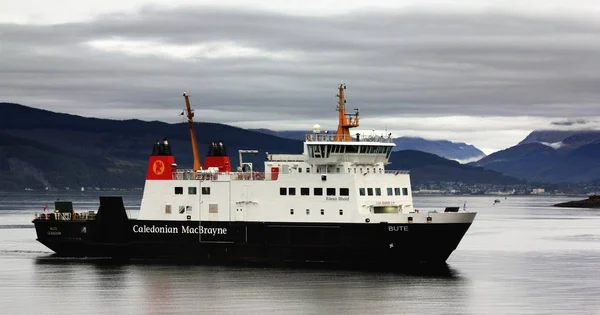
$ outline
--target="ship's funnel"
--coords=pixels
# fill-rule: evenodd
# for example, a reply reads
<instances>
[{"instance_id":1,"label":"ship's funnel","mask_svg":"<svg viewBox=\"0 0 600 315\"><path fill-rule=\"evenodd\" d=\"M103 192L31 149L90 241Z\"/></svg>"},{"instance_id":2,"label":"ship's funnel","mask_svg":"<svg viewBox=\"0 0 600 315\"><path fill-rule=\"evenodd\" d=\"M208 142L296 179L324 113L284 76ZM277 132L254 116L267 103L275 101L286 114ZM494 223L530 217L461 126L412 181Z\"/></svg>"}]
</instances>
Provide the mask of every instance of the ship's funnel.
<instances>
[{"instance_id":1,"label":"ship's funnel","mask_svg":"<svg viewBox=\"0 0 600 315\"><path fill-rule=\"evenodd\" d=\"M168 143L166 138L161 142L157 141L154 146L152 154L149 159L146 180L171 180L173 177L172 173L176 170L175 160L170 147Z\"/></svg>"},{"instance_id":2,"label":"ship's funnel","mask_svg":"<svg viewBox=\"0 0 600 315\"><path fill-rule=\"evenodd\" d=\"M212 167L218 168L219 172L231 172L231 167L230 160L226 152L226 148L221 141L217 141L219 142L214 142L209 145L209 150L206 157L205 156L204 166L207 170Z\"/></svg>"}]
</instances>

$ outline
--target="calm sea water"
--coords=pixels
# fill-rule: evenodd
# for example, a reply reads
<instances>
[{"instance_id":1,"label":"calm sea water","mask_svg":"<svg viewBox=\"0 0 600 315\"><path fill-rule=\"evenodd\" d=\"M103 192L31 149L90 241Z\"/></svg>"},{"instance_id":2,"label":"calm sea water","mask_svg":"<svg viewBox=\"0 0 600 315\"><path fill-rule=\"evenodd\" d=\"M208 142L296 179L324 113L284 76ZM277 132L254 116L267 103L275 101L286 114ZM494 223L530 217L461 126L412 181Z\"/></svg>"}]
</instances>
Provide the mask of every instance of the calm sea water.
<instances>
[{"instance_id":1,"label":"calm sea water","mask_svg":"<svg viewBox=\"0 0 600 315\"><path fill-rule=\"evenodd\" d=\"M415 205L421 209L433 209L447 205L462 206L466 200L467 209L479 212L473 225L449 260L447 269L427 271L376 272L310 269L162 265L137 263L117 264L102 260L53 258L50 251L35 241L35 231L31 222L34 213L57 198L73 200L77 210L97 210L98 194L92 193L22 193L0 193L0 314L157 314L174 313L197 314L567 314L600 314L600 210L552 208L550 204L578 198L558 197L502 197L500 204L493 205L494 197L415 197ZM123 196L132 216L137 216L141 195L127 194Z\"/></svg>"}]
</instances>

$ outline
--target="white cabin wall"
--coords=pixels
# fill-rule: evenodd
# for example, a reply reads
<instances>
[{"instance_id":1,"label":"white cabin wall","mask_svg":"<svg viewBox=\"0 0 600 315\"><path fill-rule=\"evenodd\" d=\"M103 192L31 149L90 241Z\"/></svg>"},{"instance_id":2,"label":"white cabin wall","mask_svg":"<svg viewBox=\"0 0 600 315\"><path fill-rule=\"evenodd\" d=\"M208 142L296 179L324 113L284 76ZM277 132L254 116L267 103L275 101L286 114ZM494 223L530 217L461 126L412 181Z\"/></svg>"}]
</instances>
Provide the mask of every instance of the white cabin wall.
<instances>
[{"instance_id":1,"label":"white cabin wall","mask_svg":"<svg viewBox=\"0 0 600 315\"><path fill-rule=\"evenodd\" d=\"M280 174L277 181L232 181L232 206L242 198L237 196L242 196L242 187L247 187L252 202L245 207L246 214L245 219L249 221L290 222L353 222L356 214L356 189L347 174L327 174L327 181L321 181L321 174L310 173L304 174ZM294 196L280 195L280 187L293 187L297 189ZM349 188L348 200L339 200L339 188ZM327 200L326 188L336 188L336 196L330 196L338 200ZM314 196L314 187L323 188L323 196ZM310 188L310 194L306 196L301 195L301 189L304 187ZM343 209L343 215L339 214L339 209ZM290 214L290 209L294 209L294 214ZM309 208L309 215L305 212ZM321 215L321 209L325 211Z\"/></svg>"},{"instance_id":2,"label":"white cabin wall","mask_svg":"<svg viewBox=\"0 0 600 315\"><path fill-rule=\"evenodd\" d=\"M199 188L199 181L189 180L147 180L145 186L140 209L140 213L137 219L150 220L186 220L188 215L192 215L198 208L200 203L199 196L201 192ZM183 194L175 194L175 187L183 187ZM189 187L196 187L196 194L189 194ZM179 206L187 207L191 207L191 211L185 208L183 213L179 212ZM166 213L166 206L171 205L171 213Z\"/></svg>"},{"instance_id":3,"label":"white cabin wall","mask_svg":"<svg viewBox=\"0 0 600 315\"><path fill-rule=\"evenodd\" d=\"M410 178L408 174L398 173L398 175L388 173L383 175L379 174L367 173L366 175L358 174L355 176L355 180L357 188L358 202L358 206L359 212L363 212L368 211L368 206L383 206L387 205L398 206L402 206L402 212L407 213L414 212L411 187L410 182ZM373 195L370 197L366 191L365 196L360 196L359 189L365 187L365 191L369 188L373 188ZM376 196L375 192L375 188L381 188L381 196ZM387 188L392 188L393 195L387 195ZM395 188L400 188L401 195L395 195ZM407 194L403 194L403 188L407 188ZM379 217L381 214L377 214Z\"/></svg>"}]
</instances>

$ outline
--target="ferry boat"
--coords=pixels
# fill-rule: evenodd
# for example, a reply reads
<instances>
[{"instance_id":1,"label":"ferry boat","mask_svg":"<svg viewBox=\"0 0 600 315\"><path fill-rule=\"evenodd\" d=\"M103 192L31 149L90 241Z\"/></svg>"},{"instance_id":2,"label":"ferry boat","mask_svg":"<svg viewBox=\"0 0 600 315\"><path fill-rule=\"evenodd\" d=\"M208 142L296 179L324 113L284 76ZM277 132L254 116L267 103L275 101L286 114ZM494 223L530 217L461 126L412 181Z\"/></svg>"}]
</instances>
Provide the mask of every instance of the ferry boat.
<instances>
[{"instance_id":1,"label":"ferry boat","mask_svg":"<svg viewBox=\"0 0 600 315\"><path fill-rule=\"evenodd\" d=\"M33 221L39 241L60 256L190 260L195 262L224 264L242 262L271 264L312 262L345 265L363 265L395 268L399 265L414 263L445 263L473 222L476 214L457 207L442 207L434 211L419 211L413 203L409 171L385 170L394 145L390 136L359 135L351 136L350 129L359 126L359 109L349 115L346 111L345 84L338 87L338 127L335 134L322 132L316 124L312 133L306 135L303 154L267 154L263 171L254 171L252 163L242 162L242 154L258 152L254 150L239 150L240 165L233 172L224 143L213 142L202 166L197 148L192 111L188 95L184 92L194 162L193 169L179 169L167 139L155 143L149 159L139 214L136 218L128 217L121 197L100 196L98 212L74 212L70 201L56 201L54 213L37 213Z\"/></svg>"}]
</instances>

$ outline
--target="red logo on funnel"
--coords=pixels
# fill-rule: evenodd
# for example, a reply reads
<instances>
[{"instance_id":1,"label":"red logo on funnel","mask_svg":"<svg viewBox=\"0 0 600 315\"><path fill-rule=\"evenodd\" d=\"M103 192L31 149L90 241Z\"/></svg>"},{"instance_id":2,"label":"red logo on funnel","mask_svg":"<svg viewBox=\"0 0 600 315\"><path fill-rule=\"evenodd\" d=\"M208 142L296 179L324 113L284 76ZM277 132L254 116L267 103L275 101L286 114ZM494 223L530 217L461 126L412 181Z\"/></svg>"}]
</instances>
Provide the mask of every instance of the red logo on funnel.
<instances>
[{"instance_id":1,"label":"red logo on funnel","mask_svg":"<svg viewBox=\"0 0 600 315\"><path fill-rule=\"evenodd\" d=\"M163 161L159 160L156 160L153 165L153 170L156 175L160 175L164 173L165 169L165 165L164 165Z\"/></svg>"}]
</instances>

